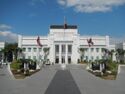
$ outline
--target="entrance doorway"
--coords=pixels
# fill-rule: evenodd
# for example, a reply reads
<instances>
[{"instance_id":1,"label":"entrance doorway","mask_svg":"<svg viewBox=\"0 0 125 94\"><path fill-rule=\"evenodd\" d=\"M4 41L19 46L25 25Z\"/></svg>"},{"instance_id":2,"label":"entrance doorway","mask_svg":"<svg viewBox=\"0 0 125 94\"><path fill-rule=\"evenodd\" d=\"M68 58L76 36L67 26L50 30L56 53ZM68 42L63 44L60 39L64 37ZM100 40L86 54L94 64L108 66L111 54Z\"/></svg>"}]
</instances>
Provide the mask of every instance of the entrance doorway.
<instances>
[{"instance_id":1,"label":"entrance doorway","mask_svg":"<svg viewBox=\"0 0 125 94\"><path fill-rule=\"evenodd\" d=\"M59 56L56 56L55 61L56 64L60 63L59 62Z\"/></svg>"},{"instance_id":2,"label":"entrance doorway","mask_svg":"<svg viewBox=\"0 0 125 94\"><path fill-rule=\"evenodd\" d=\"M71 61L71 56L68 56L68 62L70 65Z\"/></svg>"},{"instance_id":3,"label":"entrance doorway","mask_svg":"<svg viewBox=\"0 0 125 94\"><path fill-rule=\"evenodd\" d=\"M62 56L62 63L65 63L65 56Z\"/></svg>"}]
</instances>

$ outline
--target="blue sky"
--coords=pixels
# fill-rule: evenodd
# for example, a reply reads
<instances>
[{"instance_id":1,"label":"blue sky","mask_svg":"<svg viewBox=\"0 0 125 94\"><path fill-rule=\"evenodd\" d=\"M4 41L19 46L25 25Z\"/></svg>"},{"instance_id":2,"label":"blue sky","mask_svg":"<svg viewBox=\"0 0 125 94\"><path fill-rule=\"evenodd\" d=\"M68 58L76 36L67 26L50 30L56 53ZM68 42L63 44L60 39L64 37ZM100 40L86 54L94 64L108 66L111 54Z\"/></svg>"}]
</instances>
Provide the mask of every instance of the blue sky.
<instances>
[{"instance_id":1,"label":"blue sky","mask_svg":"<svg viewBox=\"0 0 125 94\"><path fill-rule=\"evenodd\" d=\"M47 35L49 31L49 26L53 24L63 24L64 22L64 17L65 15L68 24L73 24L78 25L80 35L108 35L115 39L125 39L125 0L0 0L0 40L6 40L10 37L9 41L14 41L17 39L17 35L19 34L24 35Z\"/></svg>"}]
</instances>

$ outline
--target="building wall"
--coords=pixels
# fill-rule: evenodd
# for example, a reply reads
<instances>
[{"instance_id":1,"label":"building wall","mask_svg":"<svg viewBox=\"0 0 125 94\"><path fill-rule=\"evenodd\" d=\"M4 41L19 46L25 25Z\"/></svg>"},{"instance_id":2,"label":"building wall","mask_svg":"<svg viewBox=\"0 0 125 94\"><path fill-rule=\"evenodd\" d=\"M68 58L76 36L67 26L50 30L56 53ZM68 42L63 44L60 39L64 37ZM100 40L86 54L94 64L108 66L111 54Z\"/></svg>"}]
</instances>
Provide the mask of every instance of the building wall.
<instances>
[{"instance_id":1,"label":"building wall","mask_svg":"<svg viewBox=\"0 0 125 94\"><path fill-rule=\"evenodd\" d=\"M102 59L103 55L102 50L102 48L108 48L109 46L109 36L80 36L80 34L78 34L78 30L77 28L73 29L54 29L50 28L50 31L48 35L46 36L40 36L40 40L42 45L43 45L42 50L44 47L48 47L50 48L48 58L51 62L51 63L55 63L55 58L57 54L55 54L55 45L59 45L60 50L59 57L59 63L63 62L62 61L61 56L62 58L63 54L61 54L61 45L65 45L66 49L65 59L65 63L68 63L68 56L70 57L71 55L71 62L72 64L76 64L78 60L79 58L80 60L80 53L78 51L79 48L82 47L87 49L84 53L84 60L91 60L93 61L98 59ZM24 52L24 56L25 58L29 58L34 59L36 55L36 59L39 59L39 56L42 56L43 58L44 54L43 51L38 50L41 49L37 44L37 40L36 42L38 36L23 36L19 35L18 38L18 46L27 50L25 51ZM88 46L87 39L90 39L88 38L92 38L94 45L90 47ZM68 48L67 49L68 45L72 45L72 54L68 54L67 52ZM34 49L36 49L35 53L34 50ZM30 49L31 47L31 51L29 51ZM98 48L98 52L97 50Z\"/></svg>"},{"instance_id":2,"label":"building wall","mask_svg":"<svg viewBox=\"0 0 125 94\"><path fill-rule=\"evenodd\" d=\"M84 59L88 61L91 60L91 61L98 60L103 58L102 48L108 48L109 46L109 37L107 36L80 36L80 46L81 48L85 48L86 50L84 54ZM94 46L93 44L90 48L88 45L87 39L90 39L88 38L92 38L92 40L94 44Z\"/></svg>"},{"instance_id":3,"label":"building wall","mask_svg":"<svg viewBox=\"0 0 125 94\"><path fill-rule=\"evenodd\" d=\"M0 42L0 52L5 46L5 42Z\"/></svg>"},{"instance_id":4,"label":"building wall","mask_svg":"<svg viewBox=\"0 0 125 94\"><path fill-rule=\"evenodd\" d=\"M5 44L5 42L0 42L0 52L3 48L4 50ZM0 64L2 62L3 63L4 54L1 52L0 53Z\"/></svg>"}]
</instances>

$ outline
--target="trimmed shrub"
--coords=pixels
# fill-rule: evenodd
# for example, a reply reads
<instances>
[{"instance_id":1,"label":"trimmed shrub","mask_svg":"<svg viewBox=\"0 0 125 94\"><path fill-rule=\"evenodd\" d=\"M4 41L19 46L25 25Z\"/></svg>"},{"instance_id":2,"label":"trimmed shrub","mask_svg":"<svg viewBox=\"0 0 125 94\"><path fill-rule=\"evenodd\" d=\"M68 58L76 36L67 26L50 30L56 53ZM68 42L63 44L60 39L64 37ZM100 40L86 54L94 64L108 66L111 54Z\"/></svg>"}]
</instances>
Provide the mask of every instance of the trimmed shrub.
<instances>
[{"instance_id":1,"label":"trimmed shrub","mask_svg":"<svg viewBox=\"0 0 125 94\"><path fill-rule=\"evenodd\" d=\"M15 70L21 69L20 68L21 63L14 62L10 64L10 67Z\"/></svg>"}]
</instances>

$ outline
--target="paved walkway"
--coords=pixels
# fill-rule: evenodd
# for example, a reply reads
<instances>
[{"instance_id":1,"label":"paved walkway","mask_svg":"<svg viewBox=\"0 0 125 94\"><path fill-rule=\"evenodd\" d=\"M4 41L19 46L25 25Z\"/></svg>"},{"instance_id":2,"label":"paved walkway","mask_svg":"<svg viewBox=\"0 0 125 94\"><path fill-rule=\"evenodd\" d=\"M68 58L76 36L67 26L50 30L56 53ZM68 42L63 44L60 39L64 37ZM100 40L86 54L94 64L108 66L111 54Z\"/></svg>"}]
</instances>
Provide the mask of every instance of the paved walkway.
<instances>
[{"instance_id":1,"label":"paved walkway","mask_svg":"<svg viewBox=\"0 0 125 94\"><path fill-rule=\"evenodd\" d=\"M117 78L117 82L115 79L114 81L110 80L106 81L108 80L104 80L100 78L96 77L93 75L89 73L85 70L80 69L78 70L70 70L74 79L76 82L81 92L81 94L125 94L125 89L124 91L125 84L121 83L119 79L119 82ZM120 85L121 84L123 85ZM124 87L121 87L122 86Z\"/></svg>"},{"instance_id":2,"label":"paved walkway","mask_svg":"<svg viewBox=\"0 0 125 94\"><path fill-rule=\"evenodd\" d=\"M122 66L121 71L118 75L117 79L113 81L107 81L97 77L89 73L85 70L83 69L86 67L79 65L68 65L66 70L61 70L60 66L59 65L55 65L53 66L49 66L44 68L39 72L23 80L17 80L12 78L8 71L6 67L0 68L0 94L125 94L125 67L123 67Z\"/></svg>"},{"instance_id":3,"label":"paved walkway","mask_svg":"<svg viewBox=\"0 0 125 94\"><path fill-rule=\"evenodd\" d=\"M58 70L52 81L49 86L45 93L46 94L81 94L78 87L77 86L73 78L72 79L72 75L71 75L69 70Z\"/></svg>"},{"instance_id":4,"label":"paved walkway","mask_svg":"<svg viewBox=\"0 0 125 94\"><path fill-rule=\"evenodd\" d=\"M57 70L56 69L57 66L53 66L49 67L46 67L42 70L35 74L30 77L25 78L27 79L19 80L13 79L9 74L7 70L7 68L0 69L0 73L3 74L4 74L4 76L0 76L0 94L44 94L44 93L49 85L55 74Z\"/></svg>"}]
</instances>

